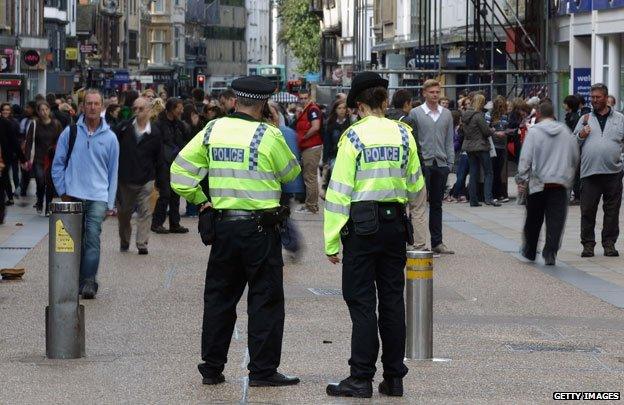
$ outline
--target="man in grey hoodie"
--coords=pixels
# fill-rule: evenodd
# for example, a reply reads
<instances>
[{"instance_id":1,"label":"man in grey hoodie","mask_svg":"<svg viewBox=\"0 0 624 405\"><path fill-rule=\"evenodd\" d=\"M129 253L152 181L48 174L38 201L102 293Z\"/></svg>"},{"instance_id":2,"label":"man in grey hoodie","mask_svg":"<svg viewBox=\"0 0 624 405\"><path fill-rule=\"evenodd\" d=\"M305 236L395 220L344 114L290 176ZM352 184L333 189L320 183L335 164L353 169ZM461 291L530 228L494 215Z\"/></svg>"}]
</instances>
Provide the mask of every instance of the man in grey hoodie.
<instances>
[{"instance_id":1,"label":"man in grey hoodie","mask_svg":"<svg viewBox=\"0 0 624 405\"><path fill-rule=\"evenodd\" d=\"M522 148L516 180L520 192L526 192L527 186L529 194L526 206L527 211L523 234L523 245L520 253L529 260L535 260L538 241L544 219L546 223L546 239L542 254L546 265L554 265L564 229L568 206L568 190L572 187L579 158L579 148L566 125L554 120L554 107L549 101L540 104L537 111L540 121L529 130Z\"/></svg>"},{"instance_id":2,"label":"man in grey hoodie","mask_svg":"<svg viewBox=\"0 0 624 405\"><path fill-rule=\"evenodd\" d=\"M619 256L618 252L615 248L615 244L619 235L619 214L623 192L622 177L623 164L621 155L624 145L624 116L607 105L608 89L604 84L598 83L591 86L591 99L593 111L582 116L578 122L574 133L579 143L581 150L581 241L583 246L582 257L594 257L595 235L594 230L597 211L599 203L602 196L604 216L602 235L602 245L604 249L604 255L612 257Z\"/></svg>"}]
</instances>

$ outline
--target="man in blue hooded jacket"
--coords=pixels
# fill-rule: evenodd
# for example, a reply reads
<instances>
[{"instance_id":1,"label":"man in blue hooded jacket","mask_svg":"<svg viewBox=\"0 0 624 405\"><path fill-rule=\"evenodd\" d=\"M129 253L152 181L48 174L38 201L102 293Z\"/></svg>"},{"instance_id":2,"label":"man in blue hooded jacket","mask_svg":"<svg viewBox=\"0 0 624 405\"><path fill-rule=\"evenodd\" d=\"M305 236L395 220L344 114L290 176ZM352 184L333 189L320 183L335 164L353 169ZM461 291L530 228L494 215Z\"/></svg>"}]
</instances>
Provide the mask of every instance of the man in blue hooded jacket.
<instances>
[{"instance_id":1,"label":"man in blue hooded jacket","mask_svg":"<svg viewBox=\"0 0 624 405\"><path fill-rule=\"evenodd\" d=\"M117 137L100 115L103 107L103 97L98 90L88 90L85 94L83 113L77 124L75 142L70 156L68 156L71 126L67 126L59 138L52 167L52 178L57 192L64 201L79 201L83 202L84 221L80 271L80 292L83 299L91 299L95 297L98 287L96 279L100 256L100 238L102 221L113 211L117 188L119 152Z\"/></svg>"}]
</instances>

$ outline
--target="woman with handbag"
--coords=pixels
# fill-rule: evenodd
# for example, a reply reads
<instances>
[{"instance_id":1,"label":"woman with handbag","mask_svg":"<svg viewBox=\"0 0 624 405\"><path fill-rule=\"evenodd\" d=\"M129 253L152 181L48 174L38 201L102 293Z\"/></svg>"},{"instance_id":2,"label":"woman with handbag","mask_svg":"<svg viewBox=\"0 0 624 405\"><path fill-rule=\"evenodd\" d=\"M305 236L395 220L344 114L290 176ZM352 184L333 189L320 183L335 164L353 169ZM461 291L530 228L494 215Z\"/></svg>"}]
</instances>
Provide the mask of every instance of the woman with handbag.
<instances>
[{"instance_id":1,"label":"woman with handbag","mask_svg":"<svg viewBox=\"0 0 624 405\"><path fill-rule=\"evenodd\" d=\"M462 148L468 155L470 170L469 187L470 205L474 207L481 206L478 200L477 191L477 183L479 179L479 172L482 167L484 174L484 188L485 204L497 207L502 205L493 200L492 194L493 176L492 164L490 156L490 151L492 147L490 140L493 132L487 123L483 112L483 108L485 104L485 97L481 94L476 94L472 100L471 107L462 116L462 123L464 130L464 139Z\"/></svg>"},{"instance_id":2,"label":"woman with handbag","mask_svg":"<svg viewBox=\"0 0 624 405\"><path fill-rule=\"evenodd\" d=\"M47 102L40 102L37 106L37 118L30 127L27 134L26 143L25 154L28 160L27 165L32 171L36 180L37 190L36 194L37 198L37 202L34 206L39 214L42 212L44 195L46 198L46 203L45 208L47 214L49 205L53 197L54 187L50 181L46 181L46 156L49 160L50 149L54 147L63 129L59 121L54 119L49 106Z\"/></svg>"}]
</instances>

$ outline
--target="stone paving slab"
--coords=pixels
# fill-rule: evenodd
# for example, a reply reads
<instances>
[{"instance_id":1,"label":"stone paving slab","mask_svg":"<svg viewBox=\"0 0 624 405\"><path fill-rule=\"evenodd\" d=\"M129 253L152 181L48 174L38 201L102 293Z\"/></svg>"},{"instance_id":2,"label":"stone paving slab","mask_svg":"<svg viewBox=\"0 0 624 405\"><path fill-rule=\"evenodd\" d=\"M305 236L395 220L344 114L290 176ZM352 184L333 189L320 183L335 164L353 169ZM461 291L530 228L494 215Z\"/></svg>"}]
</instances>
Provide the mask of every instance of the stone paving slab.
<instances>
[{"instance_id":1,"label":"stone paving slab","mask_svg":"<svg viewBox=\"0 0 624 405\"><path fill-rule=\"evenodd\" d=\"M350 404L373 403L550 403L553 391L624 390L624 312L501 251L446 226L445 241L457 251L457 255L435 259L434 294L434 355L450 361L407 361L410 372L405 380L406 396L401 399L381 398L377 393L368 401L333 400L325 395L325 383L343 378L347 374L351 324L346 306L340 296L316 295L309 288L340 289L341 269L328 263L322 252L321 216L297 216L308 246L300 263L287 263L284 273L286 301L286 321L281 371L301 376L302 385L286 388L250 388L246 386L247 324L245 294L238 308L238 318L225 371L227 383L216 387L203 387L198 372L203 283L208 252L195 234L195 221L183 219L193 231L186 235L152 235L149 256L138 256L133 246L128 254L118 253L117 221L112 217L103 224L101 288L96 301L85 301L87 358L68 361L46 360L43 313L47 300L47 238L42 241L22 262L30 270L22 282L0 284L0 403L19 404L41 403L152 404L191 403ZM510 347L532 347L540 350L511 351Z\"/></svg>"},{"instance_id":2,"label":"stone paving slab","mask_svg":"<svg viewBox=\"0 0 624 405\"><path fill-rule=\"evenodd\" d=\"M513 179L510 179L510 195L513 200L498 207L471 207L466 203L444 203L443 208L445 213L450 214L445 217L445 221L455 229L465 233L469 232L476 235L487 235L487 243L496 240L496 235L500 236L513 242L506 245L503 249L512 248L517 251L521 243L525 214L525 206L517 206L514 199L517 193L512 187ZM596 222L596 233L597 239L596 256L592 258L581 258L580 253L582 249L580 242L580 206L570 206L568 213L562 242L562 246L558 256L559 260L579 270L584 271L624 288L624 263L624 249L620 243L616 245L622 252L622 256L616 258L604 257L600 243L600 232L602 228L602 208L599 207ZM624 214L621 210L620 215L621 228L624 229ZM543 245L544 230L543 228L538 249Z\"/></svg>"}]
</instances>

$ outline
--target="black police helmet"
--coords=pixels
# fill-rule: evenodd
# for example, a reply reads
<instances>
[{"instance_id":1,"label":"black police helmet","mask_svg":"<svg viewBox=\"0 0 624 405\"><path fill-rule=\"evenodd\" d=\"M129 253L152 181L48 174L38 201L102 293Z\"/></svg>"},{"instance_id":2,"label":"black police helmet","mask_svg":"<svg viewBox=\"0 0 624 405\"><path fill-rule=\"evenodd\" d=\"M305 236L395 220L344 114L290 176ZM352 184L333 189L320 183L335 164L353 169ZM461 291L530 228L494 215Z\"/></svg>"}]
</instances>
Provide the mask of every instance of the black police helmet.
<instances>
[{"instance_id":1,"label":"black police helmet","mask_svg":"<svg viewBox=\"0 0 624 405\"><path fill-rule=\"evenodd\" d=\"M376 87L381 87L388 88L388 80L382 78L379 74L372 72L363 72L356 75L352 81L351 88L347 98L347 106L351 108L357 108L356 99L363 90Z\"/></svg>"}]
</instances>

